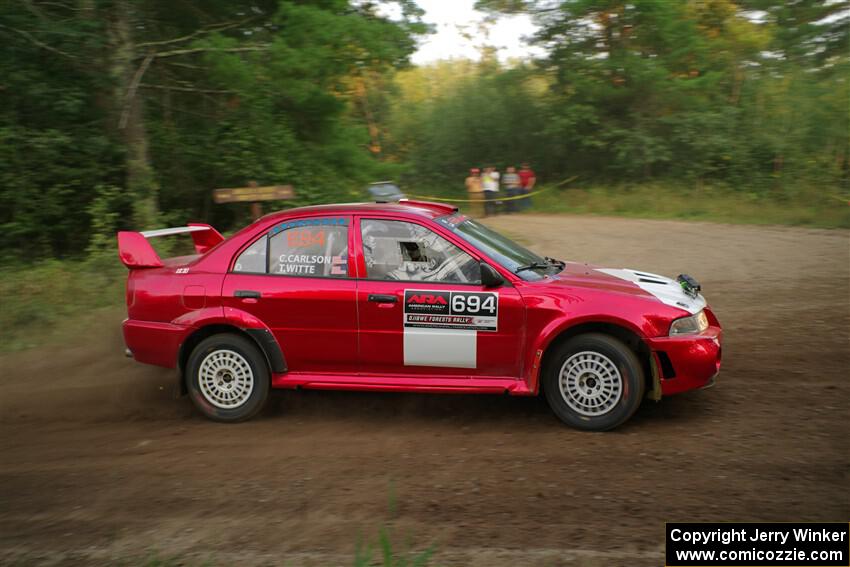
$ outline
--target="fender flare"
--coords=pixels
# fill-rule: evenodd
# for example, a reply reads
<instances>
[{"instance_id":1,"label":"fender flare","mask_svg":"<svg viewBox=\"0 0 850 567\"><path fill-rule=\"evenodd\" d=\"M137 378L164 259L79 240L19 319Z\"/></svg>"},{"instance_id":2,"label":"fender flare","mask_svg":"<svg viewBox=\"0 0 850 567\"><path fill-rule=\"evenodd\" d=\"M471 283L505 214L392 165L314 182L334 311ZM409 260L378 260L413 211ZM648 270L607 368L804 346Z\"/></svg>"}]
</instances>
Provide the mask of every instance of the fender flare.
<instances>
[{"instance_id":1,"label":"fender flare","mask_svg":"<svg viewBox=\"0 0 850 567\"><path fill-rule=\"evenodd\" d=\"M551 342L563 333L575 327L586 324L604 324L617 326L627 330L642 340L646 340L646 336L639 326L628 320L617 317L602 315L585 315L578 317L562 320L553 325L548 326L538 336L533 348L537 349L545 350L550 346Z\"/></svg>"},{"instance_id":2,"label":"fender flare","mask_svg":"<svg viewBox=\"0 0 850 567\"><path fill-rule=\"evenodd\" d=\"M190 355L186 350L187 344L194 346L195 338L199 332L203 334L204 330L217 327L226 332L227 328L238 330L248 336L258 347L265 357L272 373L284 373L288 371L286 360L280 345L272 332L261 320L242 310L227 307L222 310L217 308L206 313L206 317L198 318L196 314L191 323L193 329L180 346L178 354L178 367L183 370L182 361Z\"/></svg>"},{"instance_id":3,"label":"fender flare","mask_svg":"<svg viewBox=\"0 0 850 567\"><path fill-rule=\"evenodd\" d=\"M264 353L271 369L275 373L283 373L287 371L287 365L281 349L276 339L272 333L268 328L243 328L242 330L252 337Z\"/></svg>"},{"instance_id":4,"label":"fender flare","mask_svg":"<svg viewBox=\"0 0 850 567\"><path fill-rule=\"evenodd\" d=\"M287 371L287 365L281 348L273 333L260 319L242 310L230 307L224 307L223 312L225 321L247 333L258 345L265 355L269 364L270 369L275 373L282 373Z\"/></svg>"},{"instance_id":5,"label":"fender flare","mask_svg":"<svg viewBox=\"0 0 850 567\"><path fill-rule=\"evenodd\" d=\"M578 317L554 321L535 337L529 350L532 358L527 378L528 387L535 393L539 392L543 363L552 344L560 336L581 325L592 324L613 325L630 332L645 344L646 335L639 327L632 322L622 318L603 315L584 315Z\"/></svg>"}]
</instances>

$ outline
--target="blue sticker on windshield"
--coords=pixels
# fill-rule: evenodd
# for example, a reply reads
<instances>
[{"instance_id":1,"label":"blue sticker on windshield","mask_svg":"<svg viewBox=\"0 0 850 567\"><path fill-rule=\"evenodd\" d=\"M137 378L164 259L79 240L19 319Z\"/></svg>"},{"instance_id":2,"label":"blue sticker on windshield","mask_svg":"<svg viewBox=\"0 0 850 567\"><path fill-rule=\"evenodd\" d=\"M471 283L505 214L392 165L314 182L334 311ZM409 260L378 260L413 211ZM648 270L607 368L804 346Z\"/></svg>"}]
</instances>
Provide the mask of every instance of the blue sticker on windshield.
<instances>
[{"instance_id":1,"label":"blue sticker on windshield","mask_svg":"<svg viewBox=\"0 0 850 567\"><path fill-rule=\"evenodd\" d=\"M293 228L313 226L348 226L348 219L344 217L322 217L320 218L311 218L295 220L282 223L272 228L270 232L270 236L273 236L280 232Z\"/></svg>"},{"instance_id":2,"label":"blue sticker on windshield","mask_svg":"<svg viewBox=\"0 0 850 567\"><path fill-rule=\"evenodd\" d=\"M457 213L449 216L443 217L437 219L440 223L448 227L453 229L470 218L461 213Z\"/></svg>"}]
</instances>

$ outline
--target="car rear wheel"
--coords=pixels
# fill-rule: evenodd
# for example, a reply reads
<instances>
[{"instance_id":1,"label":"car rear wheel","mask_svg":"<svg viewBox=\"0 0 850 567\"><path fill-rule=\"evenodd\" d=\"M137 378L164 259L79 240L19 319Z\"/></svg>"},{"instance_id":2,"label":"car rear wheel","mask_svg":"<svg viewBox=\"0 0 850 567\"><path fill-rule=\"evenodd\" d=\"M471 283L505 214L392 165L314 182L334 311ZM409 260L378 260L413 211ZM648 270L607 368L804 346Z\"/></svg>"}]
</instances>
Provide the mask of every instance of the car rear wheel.
<instances>
[{"instance_id":1,"label":"car rear wheel","mask_svg":"<svg viewBox=\"0 0 850 567\"><path fill-rule=\"evenodd\" d=\"M579 335L558 346L543 370L544 392L551 409L565 423L576 428L594 431L603 431L613 429L628 420L638 408L644 396L645 385L643 369L635 353L621 341L608 335L594 333Z\"/></svg>"},{"instance_id":2,"label":"car rear wheel","mask_svg":"<svg viewBox=\"0 0 850 567\"><path fill-rule=\"evenodd\" d=\"M187 385L190 397L195 406L208 418L224 422L236 422L250 419L262 409L268 396L270 377L266 360L255 344L247 338L232 334L218 334L203 340L191 353L187 366Z\"/></svg>"}]
</instances>

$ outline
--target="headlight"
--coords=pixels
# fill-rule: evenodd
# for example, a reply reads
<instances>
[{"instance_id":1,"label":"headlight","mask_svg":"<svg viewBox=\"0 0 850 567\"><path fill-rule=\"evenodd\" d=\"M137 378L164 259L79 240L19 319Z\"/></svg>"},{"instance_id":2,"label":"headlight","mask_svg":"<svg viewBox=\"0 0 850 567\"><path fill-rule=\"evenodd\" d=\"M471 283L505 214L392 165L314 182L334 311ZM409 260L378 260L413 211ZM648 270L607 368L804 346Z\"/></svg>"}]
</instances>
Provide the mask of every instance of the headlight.
<instances>
[{"instance_id":1,"label":"headlight","mask_svg":"<svg viewBox=\"0 0 850 567\"><path fill-rule=\"evenodd\" d=\"M709 325L707 318L703 310L693 315L674 320L671 325L669 333L670 336L688 334L694 334L699 333L707 329Z\"/></svg>"}]
</instances>

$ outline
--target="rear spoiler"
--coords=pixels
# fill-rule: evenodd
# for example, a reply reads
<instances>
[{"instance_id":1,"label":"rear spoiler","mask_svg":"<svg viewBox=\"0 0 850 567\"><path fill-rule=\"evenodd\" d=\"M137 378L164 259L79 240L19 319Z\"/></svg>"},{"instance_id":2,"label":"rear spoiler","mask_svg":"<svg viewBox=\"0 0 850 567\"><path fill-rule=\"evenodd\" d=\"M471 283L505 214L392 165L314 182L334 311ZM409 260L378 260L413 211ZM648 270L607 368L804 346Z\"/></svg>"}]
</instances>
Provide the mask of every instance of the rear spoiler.
<instances>
[{"instance_id":1,"label":"rear spoiler","mask_svg":"<svg viewBox=\"0 0 850 567\"><path fill-rule=\"evenodd\" d=\"M203 254L225 239L218 231L208 224L196 223L189 223L188 226L160 229L140 232L128 231L121 231L117 234L119 253L119 257L124 265L131 269L163 267L162 261L148 241L149 238L180 234L191 233L197 254Z\"/></svg>"}]
</instances>

